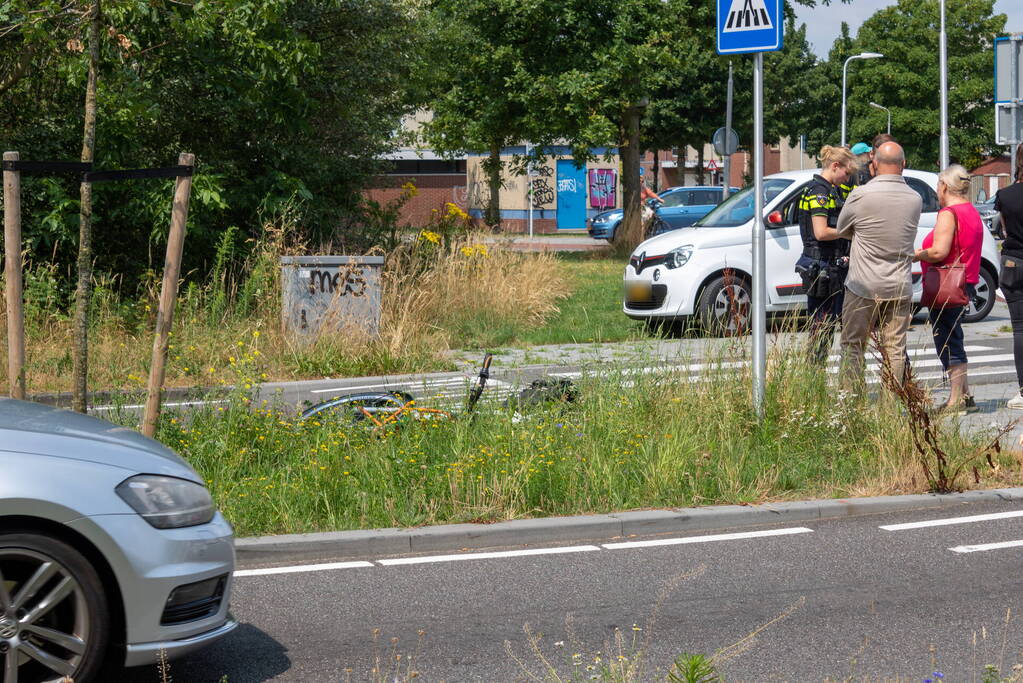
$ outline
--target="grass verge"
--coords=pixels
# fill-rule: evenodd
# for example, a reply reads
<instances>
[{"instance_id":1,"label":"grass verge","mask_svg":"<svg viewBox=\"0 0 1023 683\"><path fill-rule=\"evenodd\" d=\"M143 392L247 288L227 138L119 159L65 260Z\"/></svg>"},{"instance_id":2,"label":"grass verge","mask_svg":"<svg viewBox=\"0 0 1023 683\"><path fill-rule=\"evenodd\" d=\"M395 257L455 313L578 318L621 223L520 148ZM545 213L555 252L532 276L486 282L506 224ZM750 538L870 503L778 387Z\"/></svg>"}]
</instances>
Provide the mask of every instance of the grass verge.
<instances>
[{"instance_id":1,"label":"grass verge","mask_svg":"<svg viewBox=\"0 0 1023 683\"><path fill-rule=\"evenodd\" d=\"M611 370L580 381L578 401L538 408L519 417L492 400L473 419L407 423L382 432L331 420L296 421L289 412L271 404L252 406L242 389L228 403L192 412L187 423L167 415L158 436L186 457L208 481L219 505L242 536L250 535L501 520L648 508L920 492L928 488L909 423L894 399L857 398L838 394L822 375L805 367L802 351L777 352L771 359L765 419L760 423L751 412L748 375L729 366L727 354L697 377L669 372L643 375ZM950 463L975 458L986 438L962 434L948 421L942 423L936 437ZM1020 480L1017 455L999 452L975 473L974 485L1006 485Z\"/></svg>"}]
</instances>

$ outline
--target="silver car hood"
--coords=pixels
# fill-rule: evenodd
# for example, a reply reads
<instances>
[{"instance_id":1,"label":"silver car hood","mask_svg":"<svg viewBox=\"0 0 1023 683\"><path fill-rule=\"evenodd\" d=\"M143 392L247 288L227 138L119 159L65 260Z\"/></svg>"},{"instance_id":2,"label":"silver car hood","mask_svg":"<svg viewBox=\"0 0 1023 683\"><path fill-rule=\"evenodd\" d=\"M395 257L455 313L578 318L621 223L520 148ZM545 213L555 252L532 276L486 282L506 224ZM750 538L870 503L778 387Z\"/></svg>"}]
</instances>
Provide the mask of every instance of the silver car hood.
<instances>
[{"instance_id":1,"label":"silver car hood","mask_svg":"<svg viewBox=\"0 0 1023 683\"><path fill-rule=\"evenodd\" d=\"M184 459L162 444L135 431L88 415L31 402L0 398L0 452L4 450L75 459L124 468L132 471L175 476L203 482Z\"/></svg>"}]
</instances>

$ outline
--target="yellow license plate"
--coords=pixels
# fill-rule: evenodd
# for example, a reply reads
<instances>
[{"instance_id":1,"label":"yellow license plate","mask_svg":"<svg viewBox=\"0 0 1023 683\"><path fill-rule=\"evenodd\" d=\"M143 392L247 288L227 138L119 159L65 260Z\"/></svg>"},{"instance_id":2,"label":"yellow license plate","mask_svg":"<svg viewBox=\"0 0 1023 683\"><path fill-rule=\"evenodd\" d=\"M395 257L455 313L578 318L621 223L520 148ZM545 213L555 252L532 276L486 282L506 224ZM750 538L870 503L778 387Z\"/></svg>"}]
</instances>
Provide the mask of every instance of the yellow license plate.
<instances>
[{"instance_id":1,"label":"yellow license plate","mask_svg":"<svg viewBox=\"0 0 1023 683\"><path fill-rule=\"evenodd\" d=\"M626 299L630 302L649 302L652 298L652 290L649 282L635 281L626 283Z\"/></svg>"}]
</instances>

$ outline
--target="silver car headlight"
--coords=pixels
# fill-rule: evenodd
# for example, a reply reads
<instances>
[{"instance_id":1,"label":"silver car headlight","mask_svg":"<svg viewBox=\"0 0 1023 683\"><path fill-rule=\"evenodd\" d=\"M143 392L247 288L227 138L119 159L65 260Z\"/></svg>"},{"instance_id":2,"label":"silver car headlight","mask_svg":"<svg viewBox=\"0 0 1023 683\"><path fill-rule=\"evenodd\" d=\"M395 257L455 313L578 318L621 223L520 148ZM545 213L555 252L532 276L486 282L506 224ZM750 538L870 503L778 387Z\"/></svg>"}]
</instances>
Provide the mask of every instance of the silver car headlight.
<instances>
[{"instance_id":1,"label":"silver car headlight","mask_svg":"<svg viewBox=\"0 0 1023 683\"><path fill-rule=\"evenodd\" d=\"M159 475L137 475L126 480L116 487L116 492L126 503L155 528L166 529L192 526L206 523L213 519L215 510L212 498L206 487L189 480Z\"/></svg>"},{"instance_id":2,"label":"silver car headlight","mask_svg":"<svg viewBox=\"0 0 1023 683\"><path fill-rule=\"evenodd\" d=\"M665 257L665 266L670 269L679 268L685 265L689 260L694 249L693 245L683 245L668 252Z\"/></svg>"}]
</instances>

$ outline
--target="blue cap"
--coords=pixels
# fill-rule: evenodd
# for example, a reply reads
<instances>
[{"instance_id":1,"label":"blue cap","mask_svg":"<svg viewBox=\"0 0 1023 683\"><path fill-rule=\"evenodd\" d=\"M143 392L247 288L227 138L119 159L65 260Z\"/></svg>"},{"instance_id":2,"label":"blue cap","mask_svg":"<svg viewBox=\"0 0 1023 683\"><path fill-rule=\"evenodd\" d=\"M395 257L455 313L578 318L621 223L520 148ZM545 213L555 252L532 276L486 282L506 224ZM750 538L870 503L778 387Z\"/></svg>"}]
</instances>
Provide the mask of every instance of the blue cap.
<instances>
[{"instance_id":1,"label":"blue cap","mask_svg":"<svg viewBox=\"0 0 1023 683\"><path fill-rule=\"evenodd\" d=\"M851 151L854 155L858 155L866 153L869 153L872 149L870 145L864 142L858 142L852 146Z\"/></svg>"}]
</instances>

